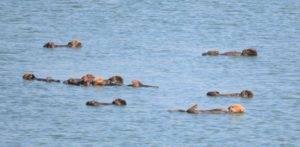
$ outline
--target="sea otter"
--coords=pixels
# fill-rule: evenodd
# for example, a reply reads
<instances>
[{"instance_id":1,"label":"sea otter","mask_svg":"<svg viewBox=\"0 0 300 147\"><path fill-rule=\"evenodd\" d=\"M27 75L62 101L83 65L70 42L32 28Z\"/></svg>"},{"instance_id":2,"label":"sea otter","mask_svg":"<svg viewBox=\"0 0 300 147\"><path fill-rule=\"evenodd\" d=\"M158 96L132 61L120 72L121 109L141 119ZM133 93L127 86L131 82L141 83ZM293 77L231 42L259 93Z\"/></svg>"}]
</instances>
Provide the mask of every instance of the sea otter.
<instances>
[{"instance_id":1,"label":"sea otter","mask_svg":"<svg viewBox=\"0 0 300 147\"><path fill-rule=\"evenodd\" d=\"M82 47L82 43L78 40L73 40L67 43L69 44L66 45L56 45L55 42L52 41L48 42L46 44L45 43L43 47L46 48L56 48L61 47L76 48L80 48Z\"/></svg>"},{"instance_id":2,"label":"sea otter","mask_svg":"<svg viewBox=\"0 0 300 147\"><path fill-rule=\"evenodd\" d=\"M66 84L79 86L80 85L84 82L83 81L82 79L77 79L71 78L69 79L64 81L63 83Z\"/></svg>"},{"instance_id":3,"label":"sea otter","mask_svg":"<svg viewBox=\"0 0 300 147\"><path fill-rule=\"evenodd\" d=\"M26 73L23 75L23 79L26 80L35 80L36 78L34 74L30 73Z\"/></svg>"},{"instance_id":4,"label":"sea otter","mask_svg":"<svg viewBox=\"0 0 300 147\"><path fill-rule=\"evenodd\" d=\"M244 56L257 56L257 52L256 49L248 48L249 49L245 49L243 50L241 55Z\"/></svg>"},{"instance_id":5,"label":"sea otter","mask_svg":"<svg viewBox=\"0 0 300 147\"><path fill-rule=\"evenodd\" d=\"M36 78L37 81L42 81L50 83L51 82L55 82L59 83L60 81L61 80L56 80L51 77L47 77L44 79L40 78Z\"/></svg>"},{"instance_id":6,"label":"sea otter","mask_svg":"<svg viewBox=\"0 0 300 147\"><path fill-rule=\"evenodd\" d=\"M207 93L207 96L217 96L232 97L239 97L246 98L250 98L254 96L253 92L249 90L243 90L242 92L238 93L231 93L221 94L220 92L216 91L211 91Z\"/></svg>"},{"instance_id":7,"label":"sea otter","mask_svg":"<svg viewBox=\"0 0 300 147\"><path fill-rule=\"evenodd\" d=\"M120 76L117 75L115 76L110 77L107 81L107 84L105 85L110 86L119 86L123 85L123 78Z\"/></svg>"},{"instance_id":8,"label":"sea otter","mask_svg":"<svg viewBox=\"0 0 300 147\"><path fill-rule=\"evenodd\" d=\"M132 80L132 84L126 86L136 87L134 88L139 87L147 87L160 88L157 86L146 85L142 84L139 80Z\"/></svg>"},{"instance_id":9,"label":"sea otter","mask_svg":"<svg viewBox=\"0 0 300 147\"><path fill-rule=\"evenodd\" d=\"M249 49L245 49L241 52L236 51L226 52L219 55L231 56L257 56L257 52L256 49L248 48ZM207 55L212 56L216 56L220 54L218 53L220 52L216 50L212 50L210 51L209 51L205 53L202 54L202 56L206 56Z\"/></svg>"},{"instance_id":10,"label":"sea otter","mask_svg":"<svg viewBox=\"0 0 300 147\"><path fill-rule=\"evenodd\" d=\"M41 78L37 78L34 74L30 73L26 73L23 75L23 79L26 80L34 80L47 82L51 83L49 82L60 82L60 80L56 80L51 77L46 77L45 79Z\"/></svg>"},{"instance_id":11,"label":"sea otter","mask_svg":"<svg viewBox=\"0 0 300 147\"><path fill-rule=\"evenodd\" d=\"M122 106L127 105L127 103L124 99L118 98L116 99L112 102L111 103L103 102L99 102L94 100L88 101L87 100L86 105L91 106L100 106L111 105Z\"/></svg>"},{"instance_id":12,"label":"sea otter","mask_svg":"<svg viewBox=\"0 0 300 147\"><path fill-rule=\"evenodd\" d=\"M209 51L205 53L201 54L204 56L208 55L211 56L215 56L219 55L219 51L215 50L210 50L212 51Z\"/></svg>"},{"instance_id":13,"label":"sea otter","mask_svg":"<svg viewBox=\"0 0 300 147\"><path fill-rule=\"evenodd\" d=\"M234 104L230 106L226 109L214 109L204 110L200 110L199 111L198 106L199 105L196 104L192 105L189 109L185 110L181 109L169 110L169 112L185 112L195 114L201 113L216 114L233 113L243 113L245 112L245 108L242 105L238 104Z\"/></svg>"}]
</instances>

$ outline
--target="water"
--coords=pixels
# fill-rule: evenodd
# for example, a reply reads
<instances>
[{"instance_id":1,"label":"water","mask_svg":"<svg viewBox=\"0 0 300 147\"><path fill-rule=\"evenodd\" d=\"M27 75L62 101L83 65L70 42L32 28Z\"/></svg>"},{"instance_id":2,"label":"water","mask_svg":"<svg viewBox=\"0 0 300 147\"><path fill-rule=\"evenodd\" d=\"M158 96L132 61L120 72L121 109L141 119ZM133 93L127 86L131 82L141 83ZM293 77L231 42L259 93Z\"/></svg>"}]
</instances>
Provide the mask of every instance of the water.
<instances>
[{"instance_id":1,"label":"water","mask_svg":"<svg viewBox=\"0 0 300 147\"><path fill-rule=\"evenodd\" d=\"M299 109L300 57L300 4L299 0L273 1L246 0L242 1L229 0L225 1L208 0L198 1L194 0L168 1L132 0L128 1L114 0L103 1L85 0L35 1L1 0L0 5L0 26L1 30L0 43L0 90L0 146L300 146L300 113ZM108 87L80 87L54 83L23 81L21 77L26 72L32 72L39 77L52 76L57 79L79 78L88 73L107 78L113 75L122 75L128 85L132 79L138 79L147 84L160 86L159 89L152 88ZM178 108L187 108L195 103L204 109L225 108L234 103L239 103L245 106L247 112L243 115L191 115L184 113L169 113L167 109ZM253 58L231 57L202 57L202 53L208 50L217 49L223 52L235 50L239 51L250 47L257 48L259 56ZM207 91L217 90L221 92L239 92L244 89L253 90L256 96L252 99L228 98L210 98L205 95ZM125 98L129 104L125 107L116 107L112 106L92 108L85 106L85 102L92 99L104 102L109 102L118 97ZM80 39L85 46L80 49L70 49L66 48L48 49L42 47L45 42L52 40L62 45L72 39Z\"/></svg>"}]
</instances>

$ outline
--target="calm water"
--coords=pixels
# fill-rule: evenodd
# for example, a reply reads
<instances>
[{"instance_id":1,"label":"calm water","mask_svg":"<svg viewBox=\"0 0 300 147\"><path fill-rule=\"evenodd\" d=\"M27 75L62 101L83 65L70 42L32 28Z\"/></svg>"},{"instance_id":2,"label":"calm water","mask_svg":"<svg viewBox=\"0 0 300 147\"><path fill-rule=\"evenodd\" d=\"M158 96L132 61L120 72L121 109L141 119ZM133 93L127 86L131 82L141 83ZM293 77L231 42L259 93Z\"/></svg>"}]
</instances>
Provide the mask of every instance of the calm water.
<instances>
[{"instance_id":1,"label":"calm water","mask_svg":"<svg viewBox=\"0 0 300 147\"><path fill-rule=\"evenodd\" d=\"M75 0L38 1L34 0L0 0L0 26L1 30L0 41L0 146L300 146L300 67L300 0L272 1L248 0L241 1L231 0L224 1L210 0L175 0L156 1L144 0ZM24 72L32 72L39 77L51 76L57 79L65 80L72 77L79 78L88 73L107 78L113 75L123 75L126 85L136 78L147 84L160 86L159 89L148 88L112 87L80 87L54 83L33 82L21 80ZM196 102L202 109L225 108L234 103L240 103L246 107L247 113L243 115L192 115L184 113L169 113L167 109L178 108L187 108ZM252 46L258 50L259 56L251 58L233 57L204 57L200 54L211 49L218 49L222 52L235 50L239 51ZM239 92L244 89L253 90L256 96L252 99L228 98L210 98L205 95L207 91L217 90L221 92ZM72 39L81 39L85 46L80 49L69 49L65 48L51 49L41 48L45 42L52 40L61 45ZM128 105L122 108L111 106L94 108L85 106L85 102L92 99L104 102L110 102L119 96L127 100Z\"/></svg>"}]
</instances>

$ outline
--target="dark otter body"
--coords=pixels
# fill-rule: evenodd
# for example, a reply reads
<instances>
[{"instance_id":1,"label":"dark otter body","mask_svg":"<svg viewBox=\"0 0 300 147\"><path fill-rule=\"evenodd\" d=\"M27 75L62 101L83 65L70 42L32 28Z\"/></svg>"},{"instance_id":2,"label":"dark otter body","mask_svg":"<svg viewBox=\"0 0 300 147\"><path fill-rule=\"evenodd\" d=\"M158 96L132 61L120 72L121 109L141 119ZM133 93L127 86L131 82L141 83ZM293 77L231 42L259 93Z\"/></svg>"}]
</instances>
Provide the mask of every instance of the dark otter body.
<instances>
[{"instance_id":1,"label":"dark otter body","mask_svg":"<svg viewBox=\"0 0 300 147\"><path fill-rule=\"evenodd\" d=\"M76 79L70 78L72 79L69 79L63 82L65 84L74 85L78 86L82 84L83 82L83 80L81 79Z\"/></svg>"},{"instance_id":2,"label":"dark otter body","mask_svg":"<svg viewBox=\"0 0 300 147\"><path fill-rule=\"evenodd\" d=\"M226 52L220 55L231 56L241 56L242 55L241 52L231 51L233 52Z\"/></svg>"},{"instance_id":3,"label":"dark otter body","mask_svg":"<svg viewBox=\"0 0 300 147\"><path fill-rule=\"evenodd\" d=\"M207 93L207 96L216 96L231 97L237 97L250 98L254 96L253 92L249 90L244 90L240 93L231 93L221 94L217 91L212 91Z\"/></svg>"},{"instance_id":4,"label":"dark otter body","mask_svg":"<svg viewBox=\"0 0 300 147\"><path fill-rule=\"evenodd\" d=\"M158 86L144 85L145 84L138 86L139 87L146 87L159 88ZM136 86L135 86L131 84L127 85L128 86L133 87L138 87Z\"/></svg>"},{"instance_id":5,"label":"dark otter body","mask_svg":"<svg viewBox=\"0 0 300 147\"><path fill-rule=\"evenodd\" d=\"M202 56L206 56L207 55L211 56L215 56L219 55L219 51L215 50L210 50L212 51L209 51L205 53L202 54Z\"/></svg>"},{"instance_id":6,"label":"dark otter body","mask_svg":"<svg viewBox=\"0 0 300 147\"><path fill-rule=\"evenodd\" d=\"M134 80L133 79L132 84L126 86L136 87L134 88L141 87L147 87L160 88L157 86L146 85L142 84L139 80Z\"/></svg>"},{"instance_id":7,"label":"dark otter body","mask_svg":"<svg viewBox=\"0 0 300 147\"><path fill-rule=\"evenodd\" d=\"M86 105L91 106L100 106L111 105L122 106L127 105L127 102L124 100L120 98L116 99L112 102L110 103L103 102L100 102L93 100L86 102Z\"/></svg>"},{"instance_id":8,"label":"dark otter body","mask_svg":"<svg viewBox=\"0 0 300 147\"><path fill-rule=\"evenodd\" d=\"M47 83L55 82L59 83L60 81L61 80L57 80L50 78L52 77L46 77L45 79L39 78L35 79L38 81L40 81L49 82Z\"/></svg>"},{"instance_id":9,"label":"dark otter body","mask_svg":"<svg viewBox=\"0 0 300 147\"><path fill-rule=\"evenodd\" d=\"M230 112L228 111L230 110L222 109L218 109L202 110L198 110L198 105L196 104L194 105L192 105L189 109L185 110L181 109L169 110L169 112L185 112L195 114L202 113L217 114L222 114Z\"/></svg>"}]
</instances>

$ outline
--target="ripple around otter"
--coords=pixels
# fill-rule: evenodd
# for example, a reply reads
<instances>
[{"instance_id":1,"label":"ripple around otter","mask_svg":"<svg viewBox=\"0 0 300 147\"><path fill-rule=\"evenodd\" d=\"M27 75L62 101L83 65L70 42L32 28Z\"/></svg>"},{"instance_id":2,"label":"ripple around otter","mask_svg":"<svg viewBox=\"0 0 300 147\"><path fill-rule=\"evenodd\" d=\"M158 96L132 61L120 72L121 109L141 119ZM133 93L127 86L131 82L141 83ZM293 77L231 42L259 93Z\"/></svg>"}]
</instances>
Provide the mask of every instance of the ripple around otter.
<instances>
[{"instance_id":1,"label":"ripple around otter","mask_svg":"<svg viewBox=\"0 0 300 147\"><path fill-rule=\"evenodd\" d=\"M239 2L231 0L225 1L204 0L200 1L163 1L159 2L139 0L127 1L114 0L108 1L59 0L51 1L20 1L2 0L0 6L0 26L1 30L0 43L0 90L0 146L237 146L299 146L300 135L299 124L300 119L299 104L300 29L300 4L298 0L274 1L245 0ZM143 83L160 86L159 88L99 87L72 86L56 83L47 83L21 80L24 72L32 72L39 77L51 76L61 80L79 77L88 73L107 78L120 74L124 79L124 84L129 84L132 79L140 79ZM233 103L241 103L246 109L246 113L242 115L191 115L184 113L169 113L167 109L178 108L187 108L196 102L201 109L226 108ZM259 56L251 58L227 57L212 57L202 56L203 52L215 49L223 52L232 51L240 51L246 48L256 48ZM251 99L210 98L206 96L206 91L237 92L250 88L256 95ZM125 98L128 103L127 107L86 107L85 102L92 99L103 102L108 102L117 97ZM44 43L51 40L63 45L71 39L81 39L84 48L76 49L63 48L47 49L42 47Z\"/></svg>"}]
</instances>

